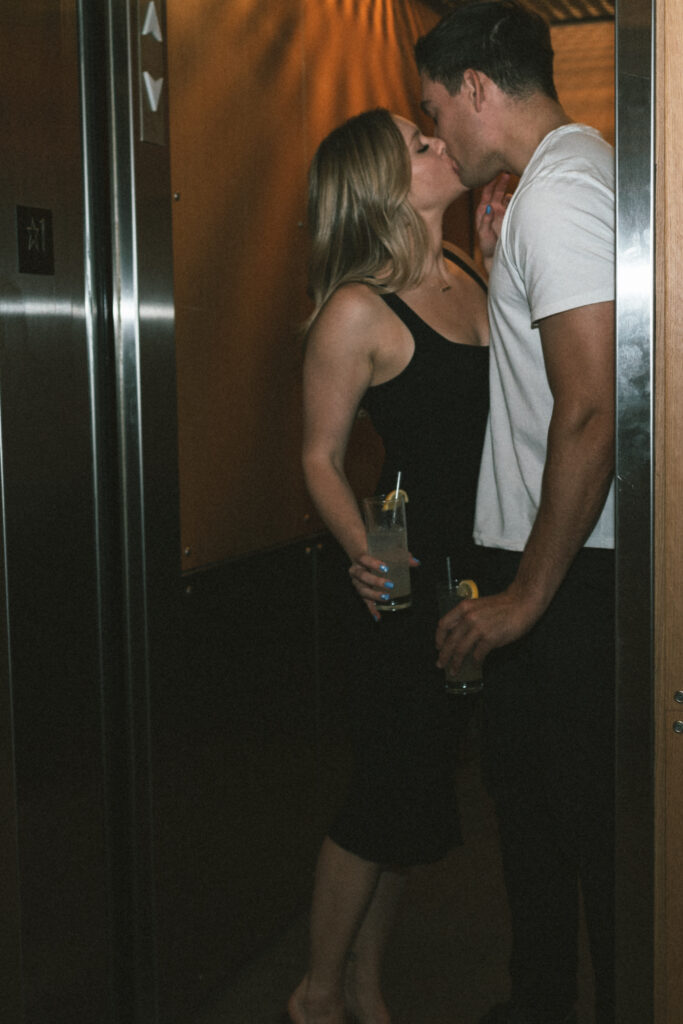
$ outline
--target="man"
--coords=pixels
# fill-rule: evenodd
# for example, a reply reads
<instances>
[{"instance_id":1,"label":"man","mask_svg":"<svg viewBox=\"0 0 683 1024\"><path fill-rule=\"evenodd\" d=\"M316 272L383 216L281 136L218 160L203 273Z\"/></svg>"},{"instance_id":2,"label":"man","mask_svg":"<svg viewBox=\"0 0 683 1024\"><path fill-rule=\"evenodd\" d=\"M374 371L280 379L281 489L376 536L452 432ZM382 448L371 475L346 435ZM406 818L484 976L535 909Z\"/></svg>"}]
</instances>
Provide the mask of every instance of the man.
<instances>
[{"instance_id":1,"label":"man","mask_svg":"<svg viewBox=\"0 0 683 1024\"><path fill-rule=\"evenodd\" d=\"M614 189L612 150L594 129L572 123L558 101L552 74L553 55L547 23L514 1L468 3L448 15L415 46L425 108L448 147L464 183L475 189L505 171L521 177L505 214L490 276L491 366L491 411L481 470L474 537L482 545L488 596L463 602L441 620L437 632L440 665L456 668L468 650L486 663L484 765L498 816L505 880L512 918L511 1001L494 1007L479 1024L568 1024L575 1021L579 890L583 897L594 968L597 1024L614 1022L613 959L613 816L614 536L612 491L614 428Z\"/></svg>"}]
</instances>

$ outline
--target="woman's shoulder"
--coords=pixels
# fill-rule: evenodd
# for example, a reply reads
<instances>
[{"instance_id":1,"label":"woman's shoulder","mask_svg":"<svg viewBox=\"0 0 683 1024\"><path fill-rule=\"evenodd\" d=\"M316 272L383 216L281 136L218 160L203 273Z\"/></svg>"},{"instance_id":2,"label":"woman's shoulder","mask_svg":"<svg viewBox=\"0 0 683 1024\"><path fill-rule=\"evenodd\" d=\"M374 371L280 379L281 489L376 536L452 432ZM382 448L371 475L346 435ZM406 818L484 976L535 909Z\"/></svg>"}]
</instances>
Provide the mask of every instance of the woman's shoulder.
<instances>
[{"instance_id":1,"label":"woman's shoulder","mask_svg":"<svg viewBox=\"0 0 683 1024\"><path fill-rule=\"evenodd\" d=\"M388 312L387 306L381 299L379 293L366 284L353 282L342 285L331 295L321 310L313 326L313 331L326 333L332 330L355 334L361 330L364 334L375 326L385 323Z\"/></svg>"},{"instance_id":2,"label":"woman's shoulder","mask_svg":"<svg viewBox=\"0 0 683 1024\"><path fill-rule=\"evenodd\" d=\"M349 282L338 287L328 300L325 308L331 308L354 315L371 315L384 308L378 291L369 285L362 282Z\"/></svg>"}]
</instances>

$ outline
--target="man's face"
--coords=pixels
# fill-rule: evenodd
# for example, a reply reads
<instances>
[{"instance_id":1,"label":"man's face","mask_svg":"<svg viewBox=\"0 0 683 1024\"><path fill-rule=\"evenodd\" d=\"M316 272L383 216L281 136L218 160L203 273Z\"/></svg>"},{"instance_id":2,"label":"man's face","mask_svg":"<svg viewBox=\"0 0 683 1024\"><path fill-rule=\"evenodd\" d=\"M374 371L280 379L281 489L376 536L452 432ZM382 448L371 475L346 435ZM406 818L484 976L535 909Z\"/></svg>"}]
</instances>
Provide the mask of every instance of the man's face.
<instances>
[{"instance_id":1,"label":"man's face","mask_svg":"<svg viewBox=\"0 0 683 1024\"><path fill-rule=\"evenodd\" d=\"M445 142L449 153L455 162L461 181L469 188L476 188L491 180L499 171L494 153L487 151L485 136L485 119L476 106L470 86L466 80L457 94L451 95L443 85L423 74L421 78L422 88L422 108L434 123L436 135Z\"/></svg>"}]
</instances>

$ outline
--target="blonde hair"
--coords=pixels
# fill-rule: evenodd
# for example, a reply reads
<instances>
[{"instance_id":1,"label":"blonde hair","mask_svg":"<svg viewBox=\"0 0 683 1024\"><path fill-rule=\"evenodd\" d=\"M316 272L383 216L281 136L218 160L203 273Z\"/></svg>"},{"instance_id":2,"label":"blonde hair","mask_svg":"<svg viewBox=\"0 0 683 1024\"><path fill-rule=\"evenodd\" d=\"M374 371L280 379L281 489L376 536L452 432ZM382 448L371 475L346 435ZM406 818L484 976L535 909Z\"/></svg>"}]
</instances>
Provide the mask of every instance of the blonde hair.
<instances>
[{"instance_id":1,"label":"blonde hair","mask_svg":"<svg viewBox=\"0 0 683 1024\"><path fill-rule=\"evenodd\" d=\"M400 130L387 110L379 108L352 117L325 138L314 156L309 173L308 218L311 237L311 254L309 266L309 292L316 306L306 326L310 327L330 295L343 284L360 281L381 292L391 292L416 285L421 278L428 250L428 237L425 223L407 199L411 183L411 166L408 150Z\"/></svg>"}]
</instances>

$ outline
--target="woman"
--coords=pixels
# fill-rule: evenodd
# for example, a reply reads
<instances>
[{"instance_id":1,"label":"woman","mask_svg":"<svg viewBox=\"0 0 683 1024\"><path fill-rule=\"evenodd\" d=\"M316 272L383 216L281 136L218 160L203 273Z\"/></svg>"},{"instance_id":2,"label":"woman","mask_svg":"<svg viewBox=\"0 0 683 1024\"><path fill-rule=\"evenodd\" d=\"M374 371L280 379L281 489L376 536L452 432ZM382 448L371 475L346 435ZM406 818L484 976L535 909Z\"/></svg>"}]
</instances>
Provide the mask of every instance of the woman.
<instances>
[{"instance_id":1,"label":"woman","mask_svg":"<svg viewBox=\"0 0 683 1024\"><path fill-rule=\"evenodd\" d=\"M365 605L348 644L358 657L349 678L355 763L348 799L323 843L318 862L311 916L311 952L308 972L290 998L288 1009L293 1024L343 1024L349 1012L361 1024L391 1024L380 986L380 959L408 868L440 859L460 839L453 781L454 724L442 674L435 668L436 584L445 574L446 555L458 576L476 575L476 551L471 539L475 489L488 404L488 330L485 285L470 258L442 240L442 218L447 207L466 191L442 141L424 136L415 125L380 109L354 117L322 141L309 175L309 218L312 235L310 282L315 308L309 324L304 374L305 417L303 463L308 488L320 514L349 557L351 578ZM390 492L401 470L401 486L408 492L408 532L414 557L412 609L383 615L378 610L392 586L380 561L368 555L366 535L357 504L344 472L344 457L351 428L360 405L368 409L387 452L377 491ZM477 215L488 244L499 208L492 214L480 209Z\"/></svg>"}]
</instances>

